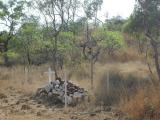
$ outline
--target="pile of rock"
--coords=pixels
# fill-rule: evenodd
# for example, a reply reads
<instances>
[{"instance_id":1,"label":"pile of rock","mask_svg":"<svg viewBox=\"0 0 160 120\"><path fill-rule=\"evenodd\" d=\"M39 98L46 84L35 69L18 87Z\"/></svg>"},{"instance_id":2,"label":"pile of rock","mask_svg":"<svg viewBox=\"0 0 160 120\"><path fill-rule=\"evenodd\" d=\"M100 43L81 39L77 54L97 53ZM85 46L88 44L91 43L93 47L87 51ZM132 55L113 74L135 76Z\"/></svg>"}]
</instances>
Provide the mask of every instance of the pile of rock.
<instances>
[{"instance_id":1,"label":"pile of rock","mask_svg":"<svg viewBox=\"0 0 160 120\"><path fill-rule=\"evenodd\" d=\"M38 89L35 97L34 98L39 101L45 103L52 104L56 105L54 104L60 104L58 103L64 104L65 102L65 81L61 80L62 79L58 79L49 83L43 87ZM68 105L74 105L84 100L87 95L87 91L86 91L82 88L79 87L72 83L67 81L67 88L66 101Z\"/></svg>"}]
</instances>

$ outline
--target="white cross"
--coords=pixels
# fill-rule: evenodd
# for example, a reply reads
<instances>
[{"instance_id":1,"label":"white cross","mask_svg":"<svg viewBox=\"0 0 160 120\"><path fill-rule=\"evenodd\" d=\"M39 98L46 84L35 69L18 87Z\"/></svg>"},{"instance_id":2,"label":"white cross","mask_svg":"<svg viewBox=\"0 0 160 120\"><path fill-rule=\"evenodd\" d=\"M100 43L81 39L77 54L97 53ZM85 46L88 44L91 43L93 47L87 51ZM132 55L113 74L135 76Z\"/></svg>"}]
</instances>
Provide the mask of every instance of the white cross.
<instances>
[{"instance_id":1,"label":"white cross","mask_svg":"<svg viewBox=\"0 0 160 120\"><path fill-rule=\"evenodd\" d=\"M49 71L44 73L48 73L49 83L52 81L52 74L56 73L50 69L52 68L49 67L48 70Z\"/></svg>"}]
</instances>

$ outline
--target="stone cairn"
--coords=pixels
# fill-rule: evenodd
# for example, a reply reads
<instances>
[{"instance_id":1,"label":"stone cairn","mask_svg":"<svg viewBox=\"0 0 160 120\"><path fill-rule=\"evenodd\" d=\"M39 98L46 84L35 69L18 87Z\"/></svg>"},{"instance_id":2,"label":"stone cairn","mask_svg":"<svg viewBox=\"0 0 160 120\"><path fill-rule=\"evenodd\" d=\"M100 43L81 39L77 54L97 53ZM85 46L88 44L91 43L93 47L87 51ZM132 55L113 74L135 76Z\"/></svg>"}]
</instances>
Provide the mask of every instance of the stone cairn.
<instances>
[{"instance_id":1,"label":"stone cairn","mask_svg":"<svg viewBox=\"0 0 160 120\"><path fill-rule=\"evenodd\" d=\"M59 78L58 78L54 81L52 81L48 83L48 84L43 87L38 89L34 98L40 102L41 103L52 105L61 104L65 104L65 81L64 81ZM75 105L80 102L84 101L86 96L87 96L87 91L84 90L84 88L81 88L72 83L67 81L67 95L66 97L68 106L69 105Z\"/></svg>"}]
</instances>

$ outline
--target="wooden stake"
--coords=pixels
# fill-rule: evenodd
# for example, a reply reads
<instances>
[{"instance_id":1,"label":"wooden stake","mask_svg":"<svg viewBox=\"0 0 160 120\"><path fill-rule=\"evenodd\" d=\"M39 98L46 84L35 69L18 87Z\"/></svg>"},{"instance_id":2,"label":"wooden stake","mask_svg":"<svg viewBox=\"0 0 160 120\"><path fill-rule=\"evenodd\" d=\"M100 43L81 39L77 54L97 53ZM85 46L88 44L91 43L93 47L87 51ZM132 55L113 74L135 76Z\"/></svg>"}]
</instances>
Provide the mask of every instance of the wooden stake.
<instances>
[{"instance_id":1,"label":"wooden stake","mask_svg":"<svg viewBox=\"0 0 160 120\"><path fill-rule=\"evenodd\" d=\"M66 71L65 74L65 110L67 107L67 82Z\"/></svg>"},{"instance_id":2,"label":"wooden stake","mask_svg":"<svg viewBox=\"0 0 160 120\"><path fill-rule=\"evenodd\" d=\"M109 83L110 85L109 78L109 70L107 70L107 93L109 96L110 86Z\"/></svg>"}]
</instances>

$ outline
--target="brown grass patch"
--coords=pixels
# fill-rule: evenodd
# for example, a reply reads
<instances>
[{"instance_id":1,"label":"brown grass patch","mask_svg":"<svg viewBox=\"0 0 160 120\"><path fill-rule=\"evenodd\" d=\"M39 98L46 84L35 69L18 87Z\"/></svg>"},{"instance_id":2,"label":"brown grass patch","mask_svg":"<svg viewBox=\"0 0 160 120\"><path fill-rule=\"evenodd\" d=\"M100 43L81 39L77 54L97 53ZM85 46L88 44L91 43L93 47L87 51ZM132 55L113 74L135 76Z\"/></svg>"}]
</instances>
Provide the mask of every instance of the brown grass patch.
<instances>
[{"instance_id":1,"label":"brown grass patch","mask_svg":"<svg viewBox=\"0 0 160 120\"><path fill-rule=\"evenodd\" d=\"M11 87L15 88L27 93L33 93L34 90L35 92L37 88L43 85L48 82L48 79L47 74L44 74L45 71L47 71L47 67L44 66L41 68L33 66L29 68L29 72L25 72L24 67L22 66L13 66L15 67L11 67L5 68L7 67L2 67L0 70L0 86L2 90L3 88L3 90L8 88Z\"/></svg>"},{"instance_id":2,"label":"brown grass patch","mask_svg":"<svg viewBox=\"0 0 160 120\"><path fill-rule=\"evenodd\" d=\"M125 49L121 51L114 55L116 56L113 56L114 60L116 60L120 62L136 61L140 61L144 60L144 55L140 54L135 48L129 48Z\"/></svg>"},{"instance_id":3,"label":"brown grass patch","mask_svg":"<svg viewBox=\"0 0 160 120\"><path fill-rule=\"evenodd\" d=\"M150 81L147 79L137 78L139 77L134 76L131 74L125 75L125 76L119 72L116 72L112 70L112 71L109 72L109 89L108 89L107 89L108 85L107 78L107 73L104 74L101 78L99 82L99 84L96 90L96 99L98 104L100 104L101 100L104 104L105 105L113 105L117 104L122 100L128 99L127 100L131 99L132 96L134 96L139 88L144 88L150 84ZM108 90L110 91L108 92L107 90Z\"/></svg>"},{"instance_id":4,"label":"brown grass patch","mask_svg":"<svg viewBox=\"0 0 160 120\"><path fill-rule=\"evenodd\" d=\"M149 120L147 119L154 120L159 120L160 118L160 95L159 88L157 89L153 88L149 88L145 90L140 89L134 97L127 102L122 104L121 105L120 109L125 113L127 113L132 119L137 120Z\"/></svg>"}]
</instances>

